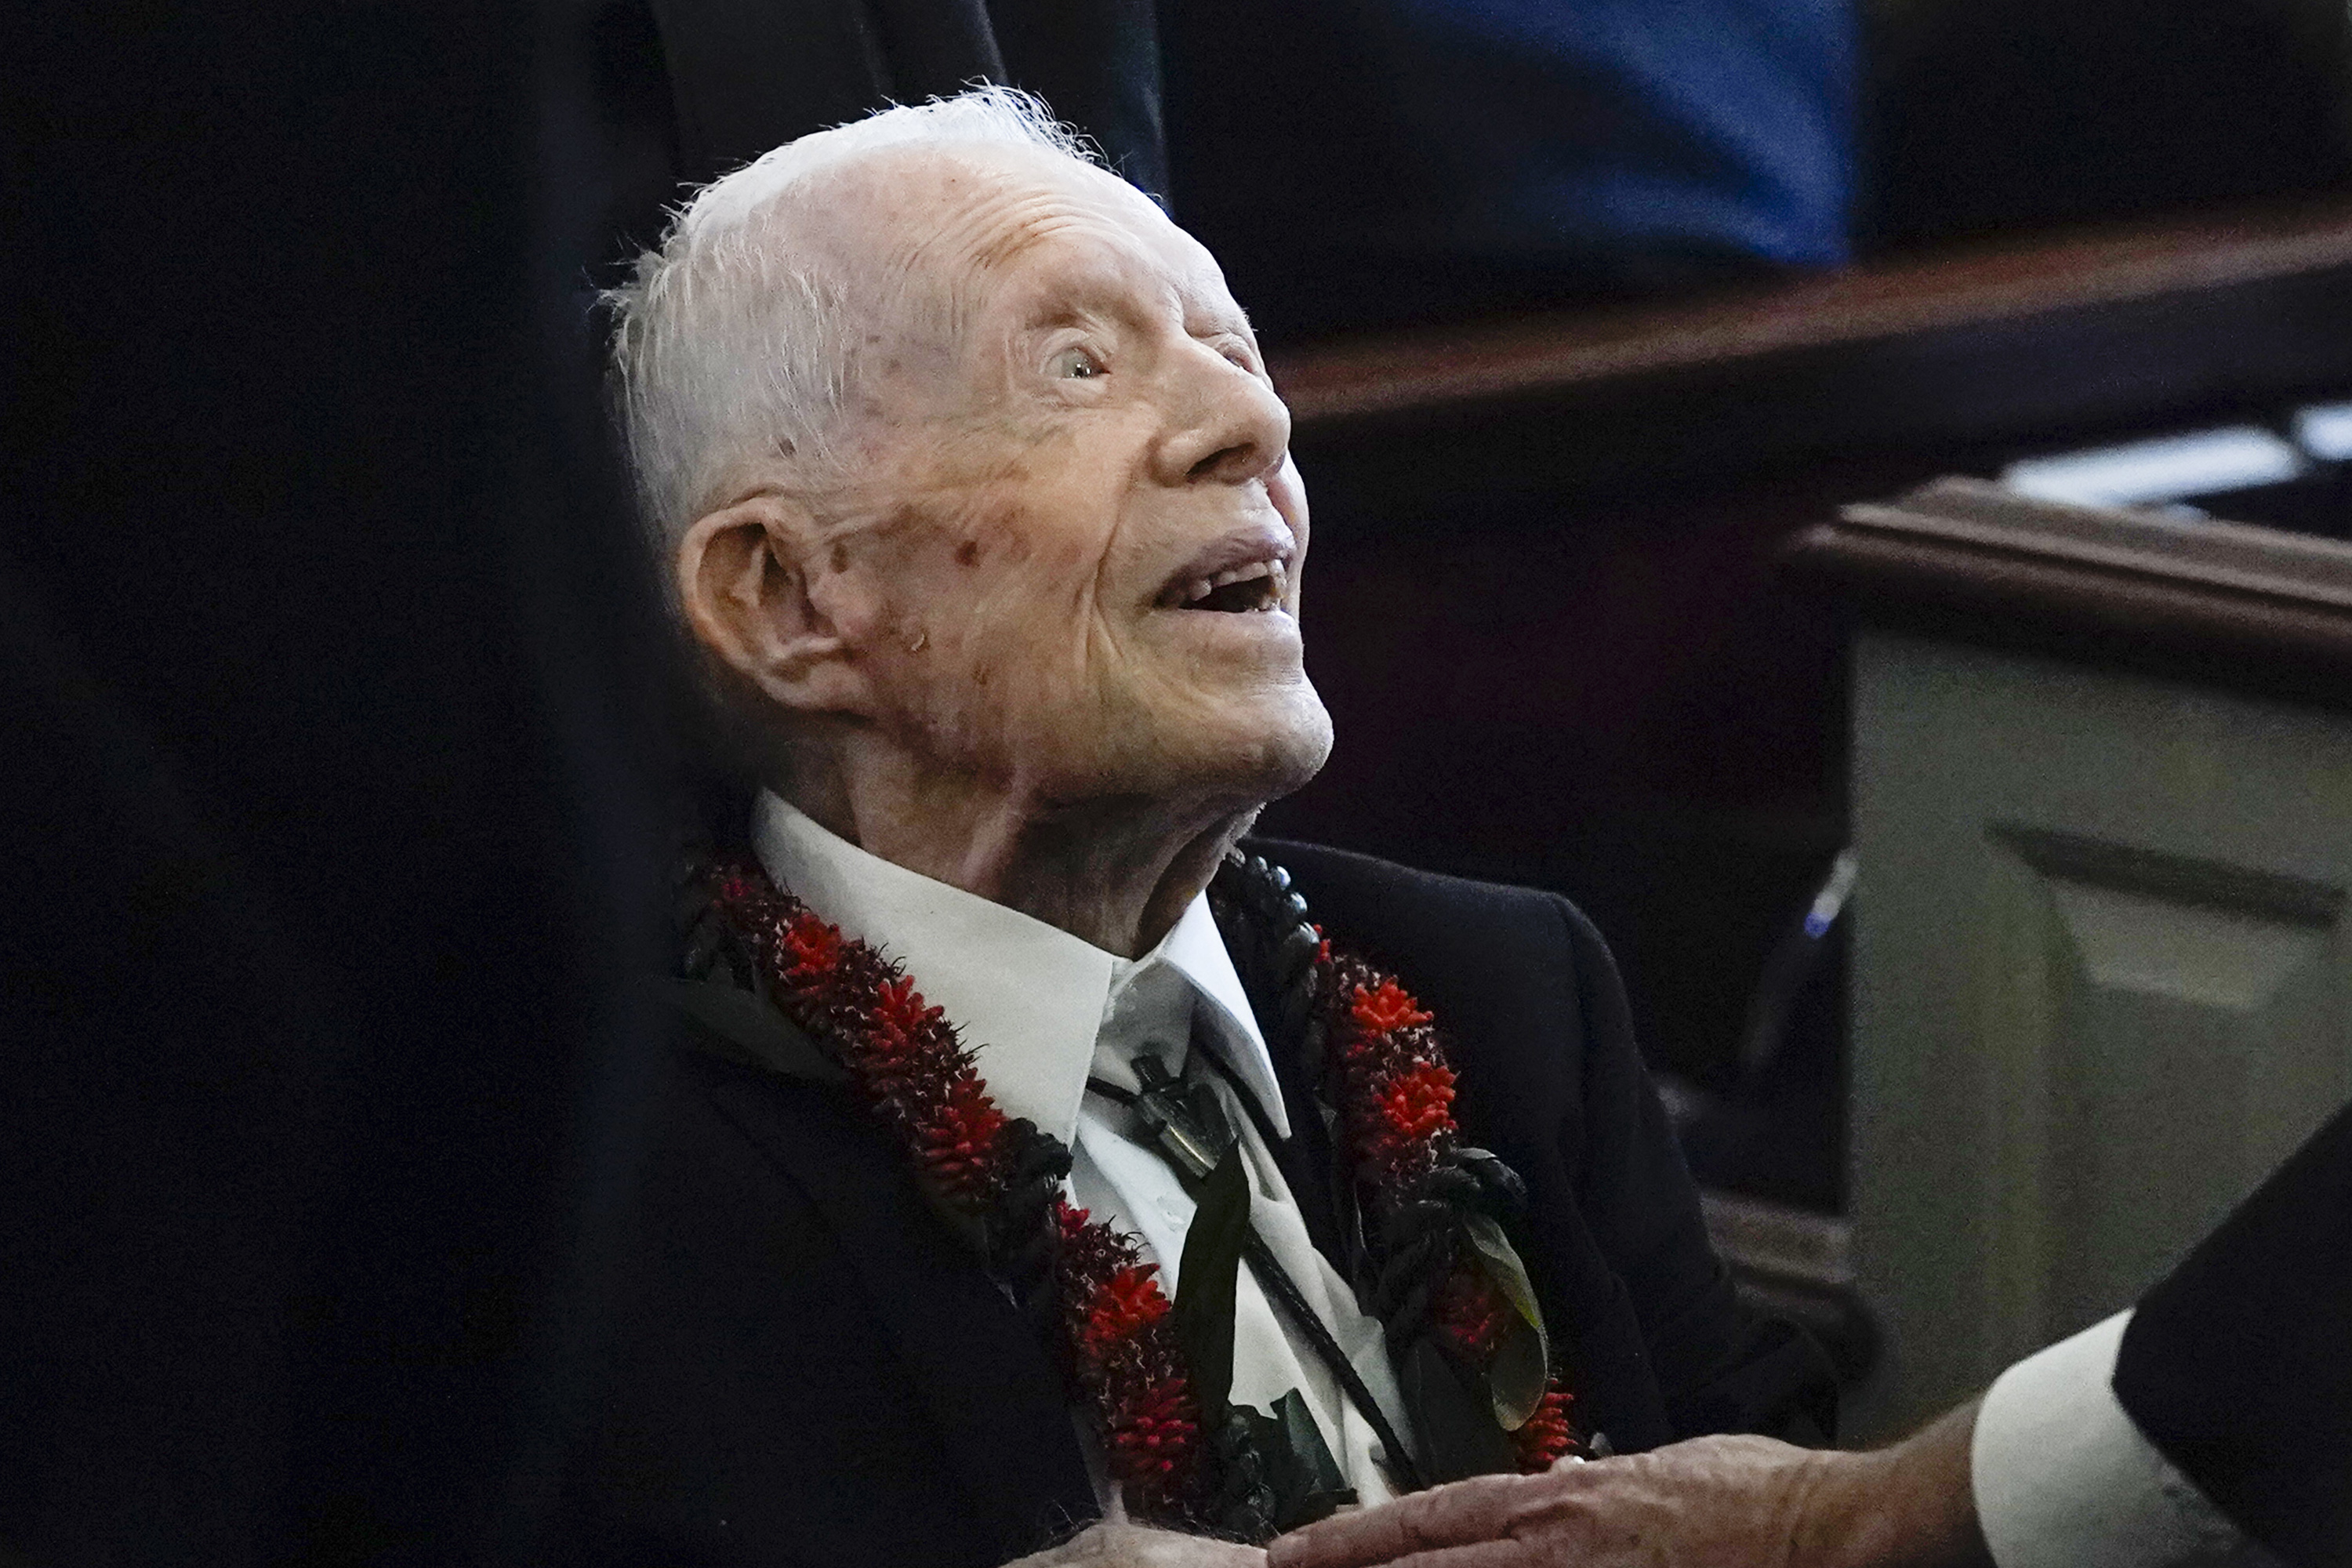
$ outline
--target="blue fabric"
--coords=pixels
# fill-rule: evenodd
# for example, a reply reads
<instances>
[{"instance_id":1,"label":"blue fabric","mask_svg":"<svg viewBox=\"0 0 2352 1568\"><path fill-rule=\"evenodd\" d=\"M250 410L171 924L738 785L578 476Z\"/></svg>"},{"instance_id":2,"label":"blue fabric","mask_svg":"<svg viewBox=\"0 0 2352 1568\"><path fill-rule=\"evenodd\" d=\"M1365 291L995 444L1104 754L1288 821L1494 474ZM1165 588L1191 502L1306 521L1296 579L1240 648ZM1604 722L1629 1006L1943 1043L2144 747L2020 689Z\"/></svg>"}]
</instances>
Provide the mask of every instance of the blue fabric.
<instances>
[{"instance_id":1,"label":"blue fabric","mask_svg":"<svg viewBox=\"0 0 2352 1568\"><path fill-rule=\"evenodd\" d=\"M1452 150L1449 180L1433 195L1453 245L1493 254L1694 238L1785 266L1831 266L1845 261L1854 163L1855 24L1849 0L1384 0L1399 97L1436 148Z\"/></svg>"},{"instance_id":2,"label":"blue fabric","mask_svg":"<svg viewBox=\"0 0 2352 1568\"><path fill-rule=\"evenodd\" d=\"M1571 296L1685 288L1745 273L1836 266L1846 260L1856 157L1856 0L1185 0L1161 8L1173 212L1224 260L1238 296L1273 337L1517 306Z\"/></svg>"}]
</instances>

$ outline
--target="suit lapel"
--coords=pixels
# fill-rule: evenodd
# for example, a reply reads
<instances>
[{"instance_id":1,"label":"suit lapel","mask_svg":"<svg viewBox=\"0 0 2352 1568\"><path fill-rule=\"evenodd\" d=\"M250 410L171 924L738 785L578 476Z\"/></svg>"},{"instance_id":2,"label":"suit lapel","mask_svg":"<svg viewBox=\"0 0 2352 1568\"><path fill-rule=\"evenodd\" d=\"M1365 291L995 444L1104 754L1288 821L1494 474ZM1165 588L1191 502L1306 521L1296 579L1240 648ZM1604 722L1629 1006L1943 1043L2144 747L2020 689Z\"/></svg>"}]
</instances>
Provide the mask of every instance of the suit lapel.
<instances>
[{"instance_id":1,"label":"suit lapel","mask_svg":"<svg viewBox=\"0 0 2352 1568\"><path fill-rule=\"evenodd\" d=\"M1343 1279L1352 1280L1352 1272L1339 1219L1332 1142L1300 1064L1287 1058L1296 1054L1277 1048L1276 1075L1293 1136L1286 1140L1265 1139L1305 1222L1311 1241Z\"/></svg>"},{"instance_id":2,"label":"suit lapel","mask_svg":"<svg viewBox=\"0 0 2352 1568\"><path fill-rule=\"evenodd\" d=\"M805 1195L825 1219L873 1309L873 1320L904 1364L922 1407L908 1414L937 1435L944 1461L963 1491L976 1525L1005 1556L1032 1552L1048 1536L1099 1512L1060 1379L1035 1331L921 1200L893 1152L838 1089L745 1071L728 1074L710 1089L720 1109Z\"/></svg>"}]
</instances>

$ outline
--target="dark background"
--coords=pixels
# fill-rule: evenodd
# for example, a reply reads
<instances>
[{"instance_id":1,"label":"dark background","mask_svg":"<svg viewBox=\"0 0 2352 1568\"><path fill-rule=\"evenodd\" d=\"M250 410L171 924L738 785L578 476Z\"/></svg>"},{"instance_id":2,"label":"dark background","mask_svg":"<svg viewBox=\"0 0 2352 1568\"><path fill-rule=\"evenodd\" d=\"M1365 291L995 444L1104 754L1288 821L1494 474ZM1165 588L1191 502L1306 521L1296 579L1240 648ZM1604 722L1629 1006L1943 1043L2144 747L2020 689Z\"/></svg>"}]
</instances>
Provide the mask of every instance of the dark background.
<instances>
[{"instance_id":1,"label":"dark background","mask_svg":"<svg viewBox=\"0 0 2352 1568\"><path fill-rule=\"evenodd\" d=\"M0 533L0 1559L42 1563L530 1562L598 1314L604 1226L629 1174L635 1085L658 1039L631 1005L630 978L655 962L674 707L596 395L591 297L677 189L793 133L966 79L988 11L875 2L736 11L634 5L363 5L240 19L156 5L53 13L11 46L6 530ZM1318 500L1313 667L1343 736L1331 771L1268 825L1430 864L1564 888L1618 942L1654 1059L1719 1097L1714 1172L1815 1205L1836 1202L1834 984L1822 978L1778 1080L1743 1079L1732 1047L1762 964L1843 838L1838 627L1773 574L1779 541L1838 503L2028 451L2282 407L2352 384L2342 264L2204 288L2185 262L2177 287L2058 313L1988 313L1907 334L1724 352L1362 416L1302 411L1297 446ZM2031 247L2054 230L2118 224L2343 224L2343 14L2285 5L1916 7L1864 17L1852 244L1867 271L1959 244ZM1515 267L1412 301L1424 323L1517 312L1538 339L1651 310L1636 340L1738 290L1804 286L1796 270L1683 249L1535 276ZM1006 6L986 46L1114 146L1148 159L1155 128L1132 111L1160 47L1149 5ZM1258 305L1296 387L1331 342L1378 327L1395 366L1431 352L1407 321L1295 321ZM742 90L680 96L688 65ZM743 45L745 16L801 29Z\"/></svg>"}]
</instances>

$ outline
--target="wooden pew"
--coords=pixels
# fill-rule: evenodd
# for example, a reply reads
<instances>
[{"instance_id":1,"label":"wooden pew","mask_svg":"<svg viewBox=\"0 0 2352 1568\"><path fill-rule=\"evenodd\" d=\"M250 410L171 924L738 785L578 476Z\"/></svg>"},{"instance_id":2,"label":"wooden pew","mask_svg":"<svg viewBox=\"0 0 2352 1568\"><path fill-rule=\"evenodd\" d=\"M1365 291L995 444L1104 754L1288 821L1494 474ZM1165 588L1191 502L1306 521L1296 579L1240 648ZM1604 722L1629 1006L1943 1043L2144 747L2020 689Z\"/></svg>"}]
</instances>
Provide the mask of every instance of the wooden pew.
<instances>
[{"instance_id":1,"label":"wooden pew","mask_svg":"<svg viewBox=\"0 0 2352 1568\"><path fill-rule=\"evenodd\" d=\"M2273 415L2294 397L2352 394L2352 205L2338 203L1901 260L1738 296L1419 331L1301 350L1276 360L1316 511L1309 663L1339 723L1339 747L1323 778L1269 815L1268 826L1429 864L1546 882L1580 897L1617 943L1657 1058L1707 1082L1725 1070L1761 959L1845 837L1843 657L1833 617L1775 576L1780 545L1842 504L1896 493L1943 473L1990 474L2017 454L2212 417Z\"/></svg>"},{"instance_id":2,"label":"wooden pew","mask_svg":"<svg viewBox=\"0 0 2352 1568\"><path fill-rule=\"evenodd\" d=\"M1579 900L1616 946L1651 1060L1704 1092L1743 1093L1735 1051L1760 972L1850 834L1845 644L1835 610L1780 572L1782 546L1843 505L1906 491L1941 474L1990 475L2018 456L2224 418L2273 417L2296 399L2352 395L2352 204L2252 213L1887 261L1847 274L1712 299L1439 329L1313 347L1275 360L1315 508L1308 661L1338 723L1339 747L1321 779L1268 813L1266 826L1441 868L1552 886ZM1717 1234L1757 1295L1802 1310L1861 1367L1871 1331L1852 1310L1839 975L1820 976L1800 1031L1830 1037L1766 1112L1779 1144L1722 1179L1746 1189L1710 1196Z\"/></svg>"},{"instance_id":3,"label":"wooden pew","mask_svg":"<svg viewBox=\"0 0 2352 1568\"><path fill-rule=\"evenodd\" d=\"M1890 1431L1959 1399L2014 1358L2126 1306L2352 1093L2352 543L2235 524L2048 505L1981 483L1948 480L1807 531L1790 552L1795 568L1834 591L1854 618L1852 786L1858 888L1852 1052L1853 1261L1863 1290L1887 1326L1887 1361L1859 1412L1864 1430Z\"/></svg>"}]
</instances>

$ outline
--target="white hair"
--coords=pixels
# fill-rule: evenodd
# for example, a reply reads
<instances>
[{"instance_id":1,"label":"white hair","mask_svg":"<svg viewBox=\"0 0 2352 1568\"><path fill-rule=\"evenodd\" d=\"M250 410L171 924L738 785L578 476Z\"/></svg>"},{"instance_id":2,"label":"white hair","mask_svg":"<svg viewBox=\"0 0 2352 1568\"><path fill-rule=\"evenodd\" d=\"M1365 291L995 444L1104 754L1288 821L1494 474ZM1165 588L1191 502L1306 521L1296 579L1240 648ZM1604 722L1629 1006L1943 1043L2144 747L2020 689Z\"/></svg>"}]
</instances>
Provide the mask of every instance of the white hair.
<instances>
[{"instance_id":1,"label":"white hair","mask_svg":"<svg viewBox=\"0 0 2352 1568\"><path fill-rule=\"evenodd\" d=\"M857 320L849 304L856 280L838 258L793 238L775 221L788 197L852 160L897 147L992 145L1039 149L1087 163L1098 163L1088 145L1032 94L990 85L917 106L894 106L860 121L802 137L704 186L677 213L659 247L638 258L633 280L604 296L615 318L610 347L615 390L646 522L667 572L679 537L751 464L781 458L811 479L834 471L833 440L856 375Z\"/></svg>"}]
</instances>

